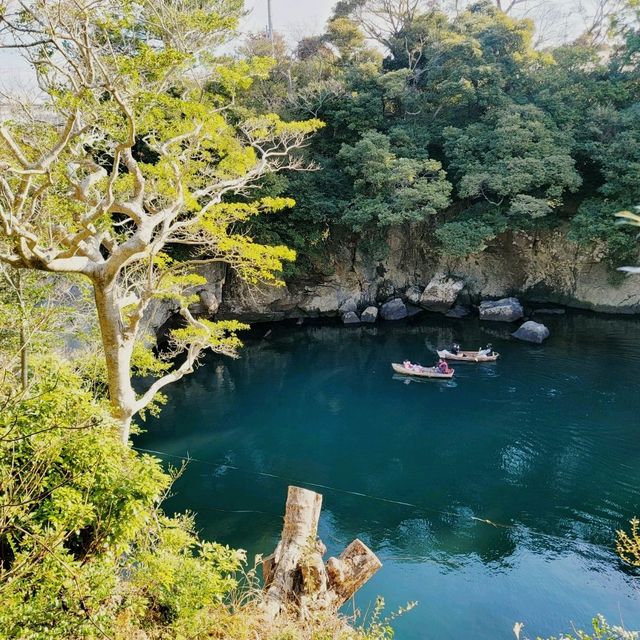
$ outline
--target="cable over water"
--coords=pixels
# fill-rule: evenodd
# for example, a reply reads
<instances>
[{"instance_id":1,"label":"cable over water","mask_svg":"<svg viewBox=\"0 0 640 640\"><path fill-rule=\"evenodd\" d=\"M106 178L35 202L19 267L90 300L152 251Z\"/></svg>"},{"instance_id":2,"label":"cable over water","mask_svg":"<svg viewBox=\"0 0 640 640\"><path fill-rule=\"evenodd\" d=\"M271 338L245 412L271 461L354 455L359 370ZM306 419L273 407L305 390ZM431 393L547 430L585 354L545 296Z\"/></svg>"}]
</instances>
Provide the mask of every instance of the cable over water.
<instances>
[{"instance_id":1,"label":"cable over water","mask_svg":"<svg viewBox=\"0 0 640 640\"><path fill-rule=\"evenodd\" d=\"M540 347L512 341L510 326L432 318L406 324L389 323L354 330L330 327L274 328L268 339L247 340L239 361L211 357L194 374L169 389L170 403L133 444L167 460L192 460L177 482L168 508L197 511L197 525L205 537L245 549L250 555L270 550L280 534L286 484L296 484L330 494L320 524L320 535L335 552L344 542L360 536L386 564L360 597L384 596L392 607L417 599L424 604L398 622L398 638L422 640L426 628L433 637L459 637L461 627L472 632L476 640L510 639L514 620L523 620L533 635L550 636L574 623L585 627L598 611L617 623L623 615L627 626L640 627L640 600L633 575L622 567L614 552L615 531L640 512L640 436L640 320L571 314L544 318L552 337ZM502 358L492 365L456 363L455 384L395 380L389 363L408 359L426 365L436 363L434 348L454 341L472 349L491 341Z\"/></svg>"},{"instance_id":2,"label":"cable over water","mask_svg":"<svg viewBox=\"0 0 640 640\"><path fill-rule=\"evenodd\" d=\"M466 519L498 528L517 530L521 529L520 525L495 522L489 519L470 514L443 510L413 503L385 497L370 495L363 492L336 487L325 484L297 478L292 478L268 472L246 469L224 462L217 462L199 459L188 455L184 456L133 446L134 449L142 453L146 453L179 460L184 462L202 464L221 469L228 469L252 475L276 479L288 484L313 487L366 499L407 507L417 511L462 519ZM240 514L257 514L272 515L278 517L283 517L284 513L277 513L248 509L241 509L235 510L223 509L207 506L198 508L222 512ZM538 531L530 531L538 537L564 541L566 538ZM594 546L600 546L605 550L607 546L590 543Z\"/></svg>"}]
</instances>

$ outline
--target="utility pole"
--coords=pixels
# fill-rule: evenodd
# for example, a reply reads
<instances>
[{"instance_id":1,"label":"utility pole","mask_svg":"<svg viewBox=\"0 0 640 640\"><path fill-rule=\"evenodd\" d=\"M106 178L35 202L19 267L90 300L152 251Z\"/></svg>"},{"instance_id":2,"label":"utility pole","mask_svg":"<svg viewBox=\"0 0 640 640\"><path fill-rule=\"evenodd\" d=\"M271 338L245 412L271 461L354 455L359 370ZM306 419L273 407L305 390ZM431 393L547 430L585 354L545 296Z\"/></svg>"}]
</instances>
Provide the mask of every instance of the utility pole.
<instances>
[{"instance_id":1,"label":"utility pole","mask_svg":"<svg viewBox=\"0 0 640 640\"><path fill-rule=\"evenodd\" d=\"M274 40L273 26L272 17L272 0L267 0L268 10L268 22L267 31L268 37L272 45Z\"/></svg>"}]
</instances>

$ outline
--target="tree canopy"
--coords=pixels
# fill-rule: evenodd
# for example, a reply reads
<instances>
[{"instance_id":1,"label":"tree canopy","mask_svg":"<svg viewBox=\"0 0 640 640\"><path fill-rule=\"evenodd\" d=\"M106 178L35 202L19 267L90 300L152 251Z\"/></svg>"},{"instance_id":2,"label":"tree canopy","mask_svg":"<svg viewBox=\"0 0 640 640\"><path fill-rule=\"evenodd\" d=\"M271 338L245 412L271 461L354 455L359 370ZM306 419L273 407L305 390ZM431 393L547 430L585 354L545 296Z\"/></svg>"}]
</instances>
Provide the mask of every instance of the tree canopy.
<instances>
[{"instance_id":1,"label":"tree canopy","mask_svg":"<svg viewBox=\"0 0 640 640\"><path fill-rule=\"evenodd\" d=\"M250 188L268 173L304 168L304 161L292 154L321 124L317 119L289 122L277 115L253 110L240 103L239 96L267 74L272 63L263 57L236 61L214 57L212 49L230 38L241 14L241 0L167 2L163 0L121 0L32 2L6 8L0 23L0 37L10 46L19 48L30 61L44 95L44 120L31 108L18 110L0 126L0 260L10 267L84 276L93 286L106 364L106 375L114 416L121 422L123 440L127 439L132 416L147 407L163 387L192 370L200 354L207 348L234 355L240 323L196 320L188 310L194 296L186 290L204 281L191 267L214 262L228 263L248 282L278 284L283 262L295 258L290 248L256 243L241 227L253 217L292 206L292 199L266 196L257 200L250 198ZM178 301L186 325L174 334L172 355L183 358L173 369L159 362L155 372L163 375L139 395L131 387L132 358L142 339L140 322L153 299L172 298Z\"/></svg>"},{"instance_id":2,"label":"tree canopy","mask_svg":"<svg viewBox=\"0 0 640 640\"><path fill-rule=\"evenodd\" d=\"M257 228L269 238L279 238L298 250L298 270L323 270L313 248L319 237L340 242L346 232L358 248L374 242L384 246L384 229L406 225L420 228L432 241L432 247L453 258L480 251L506 231L561 229L569 241L580 243L615 264L635 250L631 233L607 222L615 212L638 202L637 152L640 147L637 112L639 88L637 38L640 23L637 6L625 0L605 6L578 40L540 48L534 21L519 17L523 4L484 1L457 3L457 11L447 11L446 3L362 0L337 3L325 33L279 59L278 66L287 69L287 87L270 107L291 118L313 115L327 124L312 140L308 154L320 170L310 175L287 174L274 193L296 192L298 207L283 221L272 219ZM284 76L272 73L266 83L273 87L285 83ZM335 33L349 34L348 47Z\"/></svg>"}]
</instances>

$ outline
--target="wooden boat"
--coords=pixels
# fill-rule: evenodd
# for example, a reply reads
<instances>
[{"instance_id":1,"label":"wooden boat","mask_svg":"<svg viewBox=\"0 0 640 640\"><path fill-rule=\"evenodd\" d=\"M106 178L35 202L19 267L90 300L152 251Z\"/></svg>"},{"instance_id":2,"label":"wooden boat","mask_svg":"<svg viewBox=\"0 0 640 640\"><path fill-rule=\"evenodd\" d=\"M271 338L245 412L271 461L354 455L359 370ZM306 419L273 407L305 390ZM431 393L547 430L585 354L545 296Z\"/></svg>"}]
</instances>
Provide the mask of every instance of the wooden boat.
<instances>
[{"instance_id":1,"label":"wooden boat","mask_svg":"<svg viewBox=\"0 0 640 640\"><path fill-rule=\"evenodd\" d=\"M456 355L453 354L446 350L438 350L437 353L439 357L444 359L465 362L473 362L477 363L486 362L493 362L497 360L499 356L499 354L495 352L491 356L479 355L479 351L461 351Z\"/></svg>"},{"instance_id":2,"label":"wooden boat","mask_svg":"<svg viewBox=\"0 0 640 640\"><path fill-rule=\"evenodd\" d=\"M442 379L450 379L453 377L455 370L451 369L449 373L442 373L435 367L420 367L416 369L406 369L402 364L396 363L392 363L392 367L395 372L400 374L418 377Z\"/></svg>"}]
</instances>

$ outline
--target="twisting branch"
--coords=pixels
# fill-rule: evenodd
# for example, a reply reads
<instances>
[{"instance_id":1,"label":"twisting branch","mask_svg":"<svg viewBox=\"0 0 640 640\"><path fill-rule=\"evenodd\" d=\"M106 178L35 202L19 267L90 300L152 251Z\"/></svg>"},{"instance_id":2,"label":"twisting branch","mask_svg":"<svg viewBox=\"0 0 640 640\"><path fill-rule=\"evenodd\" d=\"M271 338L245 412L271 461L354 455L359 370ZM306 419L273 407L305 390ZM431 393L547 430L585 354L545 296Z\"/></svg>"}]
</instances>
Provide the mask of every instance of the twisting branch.
<instances>
[{"instance_id":1,"label":"twisting branch","mask_svg":"<svg viewBox=\"0 0 640 640\"><path fill-rule=\"evenodd\" d=\"M286 123L273 115L249 117L235 105L235 88L230 99L203 91L203 73L215 74L215 62L201 54L228 38L240 15L238 8L221 6L218 0L203 0L195 4L161 0L17 0L11 11L0 16L0 40L18 49L32 63L40 88L48 98L39 110L47 115L41 119L32 118L30 106L0 121L0 261L17 267L55 273L79 273L90 279L94 289L113 414L122 424L123 441L127 439L132 416L150 403L155 393L192 370L203 351L209 348L232 356L239 343L234 335L239 326L195 320L189 312L192 261L224 261L253 281L277 282L277 272L293 253L281 247L262 247L233 227L266 209L290 206L289 200L250 203L249 194L269 172L311 169L295 152L304 147L309 136L321 125L317 121ZM185 359L173 370L165 373L138 399L131 384L133 349L140 341L141 321L153 298L170 296L178 301L187 326L174 340L174 355ZM166 254L175 243L190 246L191 254L180 259ZM197 18L204 13L218 17L209 22ZM238 88L248 79L237 77Z\"/></svg>"}]
</instances>

